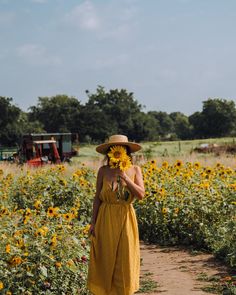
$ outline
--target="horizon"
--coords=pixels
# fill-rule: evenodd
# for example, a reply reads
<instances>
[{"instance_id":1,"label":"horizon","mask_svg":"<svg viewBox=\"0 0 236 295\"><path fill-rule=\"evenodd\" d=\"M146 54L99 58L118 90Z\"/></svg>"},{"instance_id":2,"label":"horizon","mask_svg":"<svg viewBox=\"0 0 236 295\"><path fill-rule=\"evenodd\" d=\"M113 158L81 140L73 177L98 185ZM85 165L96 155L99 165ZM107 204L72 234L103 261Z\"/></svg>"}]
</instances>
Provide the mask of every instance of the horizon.
<instances>
[{"instance_id":1,"label":"horizon","mask_svg":"<svg viewBox=\"0 0 236 295\"><path fill-rule=\"evenodd\" d=\"M189 117L190 116L196 112L201 112L202 110L202 108L198 110L193 111L191 114L186 114L181 111L182 110L177 110L172 112L168 112L164 110L155 110L157 109L148 110L146 106L140 103L141 102L137 100L138 103L141 104L142 107L141 110L142 111L145 113L152 111L163 112L170 114L175 112L179 112ZM25 109L21 108L15 101L13 97L7 97L12 99L12 104L18 107L24 112L30 112L30 107L37 106L38 101L34 102L36 103L29 106ZM69 97L69 98L73 98L72 97L76 99L83 105L85 105L88 99L86 100L80 100L76 97L74 96L70 96L64 93L65 94L58 94L50 96L44 96L49 98L54 97L58 95L65 95ZM222 99L220 98L214 98L212 99ZM236 104L234 100L230 100L233 101L234 101L236 107ZM133 98L136 100L134 96ZM212 98L208 98L207 100ZM202 103L205 101L204 99L204 101L202 101ZM119 88L118 90L120 90Z\"/></svg>"}]
</instances>

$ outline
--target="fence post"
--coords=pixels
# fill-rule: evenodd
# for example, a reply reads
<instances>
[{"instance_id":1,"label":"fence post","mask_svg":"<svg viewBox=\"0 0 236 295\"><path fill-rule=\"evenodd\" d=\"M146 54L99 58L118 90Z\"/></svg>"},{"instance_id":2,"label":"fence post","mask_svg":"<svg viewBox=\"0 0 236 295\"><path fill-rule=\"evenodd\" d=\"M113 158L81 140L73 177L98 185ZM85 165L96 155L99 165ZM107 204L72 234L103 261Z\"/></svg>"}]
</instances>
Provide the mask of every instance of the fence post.
<instances>
[{"instance_id":1,"label":"fence post","mask_svg":"<svg viewBox=\"0 0 236 295\"><path fill-rule=\"evenodd\" d=\"M181 152L181 142L179 140L178 144L179 148L179 152Z\"/></svg>"}]
</instances>

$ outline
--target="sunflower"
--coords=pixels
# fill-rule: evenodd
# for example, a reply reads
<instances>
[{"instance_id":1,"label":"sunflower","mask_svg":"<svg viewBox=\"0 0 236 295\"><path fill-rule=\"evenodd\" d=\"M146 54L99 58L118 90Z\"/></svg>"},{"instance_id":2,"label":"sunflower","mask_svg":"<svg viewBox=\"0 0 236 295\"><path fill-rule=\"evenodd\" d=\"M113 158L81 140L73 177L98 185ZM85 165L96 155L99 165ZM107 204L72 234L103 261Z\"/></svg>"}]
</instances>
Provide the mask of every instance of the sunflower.
<instances>
[{"instance_id":1,"label":"sunflower","mask_svg":"<svg viewBox=\"0 0 236 295\"><path fill-rule=\"evenodd\" d=\"M55 248L57 245L57 240L58 242L57 237L57 235L55 234L53 234L51 239L50 242L50 246L51 248Z\"/></svg>"},{"instance_id":2,"label":"sunflower","mask_svg":"<svg viewBox=\"0 0 236 295\"><path fill-rule=\"evenodd\" d=\"M157 163L156 160L151 160L151 165L152 167L156 167Z\"/></svg>"},{"instance_id":3,"label":"sunflower","mask_svg":"<svg viewBox=\"0 0 236 295\"><path fill-rule=\"evenodd\" d=\"M200 163L199 162L195 162L194 165L194 167L196 170L200 168Z\"/></svg>"},{"instance_id":4,"label":"sunflower","mask_svg":"<svg viewBox=\"0 0 236 295\"><path fill-rule=\"evenodd\" d=\"M209 167L206 168L206 173L209 174L210 174L214 171Z\"/></svg>"},{"instance_id":5,"label":"sunflower","mask_svg":"<svg viewBox=\"0 0 236 295\"><path fill-rule=\"evenodd\" d=\"M162 213L165 214L168 212L167 208L163 207L165 208L162 208Z\"/></svg>"},{"instance_id":6,"label":"sunflower","mask_svg":"<svg viewBox=\"0 0 236 295\"><path fill-rule=\"evenodd\" d=\"M5 248L5 252L9 254L11 250L11 245L9 244L7 244Z\"/></svg>"},{"instance_id":7,"label":"sunflower","mask_svg":"<svg viewBox=\"0 0 236 295\"><path fill-rule=\"evenodd\" d=\"M45 232L43 233L47 234L49 230L48 227L44 226L40 228Z\"/></svg>"},{"instance_id":8,"label":"sunflower","mask_svg":"<svg viewBox=\"0 0 236 295\"><path fill-rule=\"evenodd\" d=\"M236 190L236 183L233 183L229 185L230 187L231 188L235 190Z\"/></svg>"},{"instance_id":9,"label":"sunflower","mask_svg":"<svg viewBox=\"0 0 236 295\"><path fill-rule=\"evenodd\" d=\"M109 151L108 156L112 162L116 162L120 161L127 155L126 153L126 149L122 146L113 146L112 148L111 146L110 153Z\"/></svg>"},{"instance_id":10,"label":"sunflower","mask_svg":"<svg viewBox=\"0 0 236 295\"><path fill-rule=\"evenodd\" d=\"M23 232L22 230L17 230L13 235L14 238L21 236L22 236Z\"/></svg>"},{"instance_id":11,"label":"sunflower","mask_svg":"<svg viewBox=\"0 0 236 295\"><path fill-rule=\"evenodd\" d=\"M30 216L32 213L30 209L28 207L25 212L25 216Z\"/></svg>"},{"instance_id":12,"label":"sunflower","mask_svg":"<svg viewBox=\"0 0 236 295\"><path fill-rule=\"evenodd\" d=\"M60 208L56 207L49 207L47 211L47 215L50 217L54 217L58 215L58 209Z\"/></svg>"},{"instance_id":13,"label":"sunflower","mask_svg":"<svg viewBox=\"0 0 236 295\"><path fill-rule=\"evenodd\" d=\"M127 156L121 159L123 160L120 160L119 165L120 170L125 171L129 168L130 168L132 164L131 163L130 157L126 155Z\"/></svg>"},{"instance_id":14,"label":"sunflower","mask_svg":"<svg viewBox=\"0 0 236 295\"><path fill-rule=\"evenodd\" d=\"M113 168L118 168L119 166L119 162L115 161L114 162L112 158L111 160L110 158L109 163L110 168L115 169Z\"/></svg>"},{"instance_id":15,"label":"sunflower","mask_svg":"<svg viewBox=\"0 0 236 295\"><path fill-rule=\"evenodd\" d=\"M57 268L61 268L62 267L62 263L58 261L56 263L55 261L55 265Z\"/></svg>"},{"instance_id":16,"label":"sunflower","mask_svg":"<svg viewBox=\"0 0 236 295\"><path fill-rule=\"evenodd\" d=\"M71 267L72 266L74 265L74 261L71 259L70 258L67 262L67 266Z\"/></svg>"},{"instance_id":17,"label":"sunflower","mask_svg":"<svg viewBox=\"0 0 236 295\"><path fill-rule=\"evenodd\" d=\"M63 213L63 217L66 221L70 222L74 217L73 213L65 213L64 215Z\"/></svg>"},{"instance_id":18,"label":"sunflower","mask_svg":"<svg viewBox=\"0 0 236 295\"><path fill-rule=\"evenodd\" d=\"M73 218L79 217L78 216L78 209L74 207L73 206L70 210L71 215L72 213Z\"/></svg>"},{"instance_id":19,"label":"sunflower","mask_svg":"<svg viewBox=\"0 0 236 295\"><path fill-rule=\"evenodd\" d=\"M165 160L162 164L163 169L164 168L167 168L169 165L170 164L166 161Z\"/></svg>"},{"instance_id":20,"label":"sunflower","mask_svg":"<svg viewBox=\"0 0 236 295\"><path fill-rule=\"evenodd\" d=\"M24 220L23 218L23 223L26 224L27 224L30 218L30 216L25 216Z\"/></svg>"},{"instance_id":21,"label":"sunflower","mask_svg":"<svg viewBox=\"0 0 236 295\"><path fill-rule=\"evenodd\" d=\"M90 227L90 226L88 223L85 227L84 225L83 232L84 234L88 234Z\"/></svg>"},{"instance_id":22,"label":"sunflower","mask_svg":"<svg viewBox=\"0 0 236 295\"><path fill-rule=\"evenodd\" d=\"M175 167L182 167L183 166L183 162L181 160L177 160L175 164Z\"/></svg>"},{"instance_id":23,"label":"sunflower","mask_svg":"<svg viewBox=\"0 0 236 295\"><path fill-rule=\"evenodd\" d=\"M25 244L24 245L24 241L21 237L20 239L17 239L16 242L16 246L20 248L23 248Z\"/></svg>"},{"instance_id":24,"label":"sunflower","mask_svg":"<svg viewBox=\"0 0 236 295\"><path fill-rule=\"evenodd\" d=\"M0 216L5 215L9 215L9 210L8 209L3 207L0 211Z\"/></svg>"},{"instance_id":25,"label":"sunflower","mask_svg":"<svg viewBox=\"0 0 236 295\"><path fill-rule=\"evenodd\" d=\"M60 185L64 186L68 185L67 184L66 180L62 179L60 179L59 182Z\"/></svg>"},{"instance_id":26,"label":"sunflower","mask_svg":"<svg viewBox=\"0 0 236 295\"><path fill-rule=\"evenodd\" d=\"M180 209L177 207L175 208L174 209L174 213L177 214L178 214Z\"/></svg>"},{"instance_id":27,"label":"sunflower","mask_svg":"<svg viewBox=\"0 0 236 295\"><path fill-rule=\"evenodd\" d=\"M163 196L167 193L166 192L164 188L160 188L159 192L161 196Z\"/></svg>"},{"instance_id":28,"label":"sunflower","mask_svg":"<svg viewBox=\"0 0 236 295\"><path fill-rule=\"evenodd\" d=\"M48 231L47 227L40 227L42 228L38 228L35 233L35 236L46 236L46 235Z\"/></svg>"},{"instance_id":29,"label":"sunflower","mask_svg":"<svg viewBox=\"0 0 236 295\"><path fill-rule=\"evenodd\" d=\"M10 264L14 266L14 265L18 265L22 263L22 261L21 257L17 256L16 256L12 257L12 258L10 262Z\"/></svg>"},{"instance_id":30,"label":"sunflower","mask_svg":"<svg viewBox=\"0 0 236 295\"><path fill-rule=\"evenodd\" d=\"M63 165L58 165L58 171L61 172L65 171L65 166Z\"/></svg>"},{"instance_id":31,"label":"sunflower","mask_svg":"<svg viewBox=\"0 0 236 295\"><path fill-rule=\"evenodd\" d=\"M34 204L34 206L37 210L38 209L40 208L42 204L40 200L36 200Z\"/></svg>"}]
</instances>

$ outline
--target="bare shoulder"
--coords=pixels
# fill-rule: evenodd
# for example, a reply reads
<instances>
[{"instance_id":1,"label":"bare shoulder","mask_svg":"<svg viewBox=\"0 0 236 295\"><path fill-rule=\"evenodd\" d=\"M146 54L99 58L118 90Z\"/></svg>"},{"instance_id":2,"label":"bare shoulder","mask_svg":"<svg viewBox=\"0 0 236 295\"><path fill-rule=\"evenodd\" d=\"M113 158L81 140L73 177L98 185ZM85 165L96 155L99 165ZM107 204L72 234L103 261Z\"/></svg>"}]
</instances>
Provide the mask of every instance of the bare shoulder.
<instances>
[{"instance_id":1,"label":"bare shoulder","mask_svg":"<svg viewBox=\"0 0 236 295\"><path fill-rule=\"evenodd\" d=\"M107 169L107 165L105 165L101 166L98 170L98 174L100 175L104 175L105 172L106 174Z\"/></svg>"},{"instance_id":2,"label":"bare shoulder","mask_svg":"<svg viewBox=\"0 0 236 295\"><path fill-rule=\"evenodd\" d=\"M141 167L137 165L133 165L133 168L136 174L140 174L141 172Z\"/></svg>"},{"instance_id":3,"label":"bare shoulder","mask_svg":"<svg viewBox=\"0 0 236 295\"><path fill-rule=\"evenodd\" d=\"M140 166L136 165L133 165L131 169L132 169L131 172L132 170L131 174L135 176L133 177L141 176L142 174Z\"/></svg>"},{"instance_id":4,"label":"bare shoulder","mask_svg":"<svg viewBox=\"0 0 236 295\"><path fill-rule=\"evenodd\" d=\"M104 165L99 167L99 171L103 171L107 169L107 165Z\"/></svg>"}]
</instances>

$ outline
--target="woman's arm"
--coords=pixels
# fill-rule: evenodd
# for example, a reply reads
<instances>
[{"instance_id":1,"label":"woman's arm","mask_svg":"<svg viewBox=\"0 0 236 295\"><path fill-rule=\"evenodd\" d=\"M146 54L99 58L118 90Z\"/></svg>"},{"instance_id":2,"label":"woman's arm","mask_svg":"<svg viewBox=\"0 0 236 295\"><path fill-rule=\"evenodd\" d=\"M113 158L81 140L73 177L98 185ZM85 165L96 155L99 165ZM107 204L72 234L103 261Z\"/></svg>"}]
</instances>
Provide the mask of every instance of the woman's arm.
<instances>
[{"instance_id":1,"label":"woman's arm","mask_svg":"<svg viewBox=\"0 0 236 295\"><path fill-rule=\"evenodd\" d=\"M126 183L128 188L132 194L136 197L141 200L145 196L145 192L143 178L141 169L138 165L134 167L135 171L135 177L134 181L131 180L128 175L124 172L119 173L119 174L121 177Z\"/></svg>"},{"instance_id":2,"label":"woman's arm","mask_svg":"<svg viewBox=\"0 0 236 295\"><path fill-rule=\"evenodd\" d=\"M96 191L93 203L93 212L91 221L91 225L89 230L89 234L93 234L95 237L95 234L94 229L98 213L100 205L101 205L101 201L99 198L100 193L102 188L103 178L103 174L104 168L102 167L100 167L97 176L96 187Z\"/></svg>"}]
</instances>

